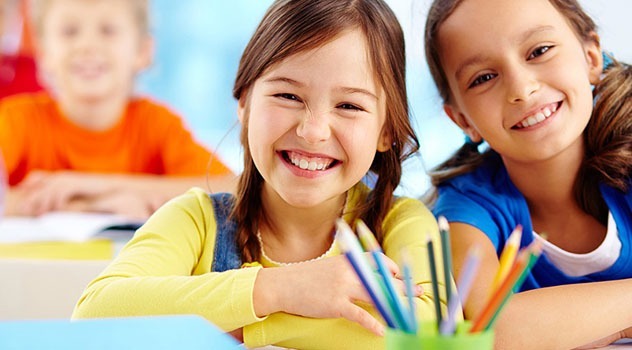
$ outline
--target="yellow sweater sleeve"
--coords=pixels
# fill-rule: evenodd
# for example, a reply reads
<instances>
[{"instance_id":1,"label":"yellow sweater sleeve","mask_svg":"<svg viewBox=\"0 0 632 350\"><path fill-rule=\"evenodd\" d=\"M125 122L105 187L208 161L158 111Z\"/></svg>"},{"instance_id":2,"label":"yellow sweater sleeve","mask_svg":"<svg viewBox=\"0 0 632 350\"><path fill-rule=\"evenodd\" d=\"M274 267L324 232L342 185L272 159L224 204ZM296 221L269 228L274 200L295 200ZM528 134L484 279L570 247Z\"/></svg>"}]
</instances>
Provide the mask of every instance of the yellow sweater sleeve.
<instances>
[{"instance_id":1,"label":"yellow sweater sleeve","mask_svg":"<svg viewBox=\"0 0 632 350\"><path fill-rule=\"evenodd\" d=\"M246 347L258 347L270 344L291 348L334 349L383 349L385 345L384 339L377 336L353 322L343 319L314 319L281 313L277 313L268 316L265 320L253 323L244 328L244 339ZM407 249L412 264L413 280L424 288L424 295L415 298L417 316L420 321L435 320L435 315L432 292L426 245L427 233L438 243L439 237L437 222L431 212L419 201L408 198L401 198L396 202L387 215L383 224L385 235L383 244L384 253L401 266L400 255L403 247ZM380 320L381 318L371 305L361 305ZM445 312L446 304L443 290L439 296ZM441 269L438 274L440 287L444 285L443 274ZM440 250L436 255L437 261L442 258Z\"/></svg>"},{"instance_id":2,"label":"yellow sweater sleeve","mask_svg":"<svg viewBox=\"0 0 632 350\"><path fill-rule=\"evenodd\" d=\"M200 189L194 189L161 207L134 236L117 257L98 277L89 284L75 307L73 318L84 318L173 314L199 314L222 329L228 331L262 320L255 315L252 298L255 279L260 267L245 268L218 273L211 272L216 228L211 202L206 193Z\"/></svg>"}]
</instances>

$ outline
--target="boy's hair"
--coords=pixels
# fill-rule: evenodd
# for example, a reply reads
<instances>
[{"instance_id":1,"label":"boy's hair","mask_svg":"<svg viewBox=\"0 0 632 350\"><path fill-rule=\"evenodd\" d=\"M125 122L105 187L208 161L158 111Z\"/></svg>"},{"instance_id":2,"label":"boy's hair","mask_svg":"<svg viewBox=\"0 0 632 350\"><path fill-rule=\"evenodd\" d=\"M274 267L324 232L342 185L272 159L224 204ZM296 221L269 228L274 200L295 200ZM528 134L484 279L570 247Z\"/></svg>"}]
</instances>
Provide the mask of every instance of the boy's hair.
<instances>
[{"instance_id":1,"label":"boy's hair","mask_svg":"<svg viewBox=\"0 0 632 350\"><path fill-rule=\"evenodd\" d=\"M604 71L604 75L593 91L595 99L592 115L584 133L586 154L575 185L575 195L582 209L603 222L608 210L601 196L597 183L601 182L625 192L629 189L632 164L632 66L614 60ZM464 0L435 0L430 8L425 29L425 52L430 71L444 103L450 103L452 98L449 86L439 56L440 51L438 36L439 27ZM452 178L475 169L491 151L479 153L476 145L467 142L449 159L430 172L432 183L435 187ZM548 0L564 16L579 39L585 42L595 40L591 34L597 31L596 25L576 0ZM436 199L436 187L425 198L431 202Z\"/></svg>"},{"instance_id":2,"label":"boy's hair","mask_svg":"<svg viewBox=\"0 0 632 350\"><path fill-rule=\"evenodd\" d=\"M32 28L34 29L34 34L39 37L43 34L43 24L46 15L51 5L55 0L30 0L29 10ZM134 12L134 16L137 21L139 32L142 35L148 35L150 32L149 5L149 0L125 0L130 5ZM93 0L85 0L88 1L95 1Z\"/></svg>"},{"instance_id":3,"label":"boy's hair","mask_svg":"<svg viewBox=\"0 0 632 350\"><path fill-rule=\"evenodd\" d=\"M244 51L240 63L232 95L237 99L248 98L249 91L257 79L274 65L295 54L319 47L333 40L344 30L359 28L364 33L368 49L367 55L372 67L376 81L384 89L386 102L386 114L385 131L391 138L392 144L389 150L383 153L377 152L370 169L379 176L371 197L354 212L355 216L363 219L374 231L379 241L383 239L382 222L393 200L393 192L400 182L403 161L418 150L419 143L409 120L405 73L405 53L404 36L398 21L391 9L381 0L277 0L271 5ZM258 231L257 220L262 214L260 197L263 180L252 159L248 145L248 105L245 114L241 135L241 142L244 149L244 169L238 185L236 206L233 215L238 224L238 244L244 262L258 260L260 253L259 243L254 233Z\"/></svg>"}]
</instances>

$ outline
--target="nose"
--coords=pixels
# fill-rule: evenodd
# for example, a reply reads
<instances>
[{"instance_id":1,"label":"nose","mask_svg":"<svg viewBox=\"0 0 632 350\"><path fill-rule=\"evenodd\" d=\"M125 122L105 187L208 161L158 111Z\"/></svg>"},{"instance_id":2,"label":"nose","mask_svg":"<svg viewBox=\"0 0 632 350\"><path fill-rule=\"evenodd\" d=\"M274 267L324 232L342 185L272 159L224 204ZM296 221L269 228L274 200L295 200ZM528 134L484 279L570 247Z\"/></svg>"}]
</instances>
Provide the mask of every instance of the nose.
<instances>
[{"instance_id":1,"label":"nose","mask_svg":"<svg viewBox=\"0 0 632 350\"><path fill-rule=\"evenodd\" d=\"M331 130L329 117L331 110L320 112L316 110L310 110L309 108L305 108L305 112L300 121L296 130L297 136L303 139L310 144L315 144L327 140L331 135Z\"/></svg>"},{"instance_id":2,"label":"nose","mask_svg":"<svg viewBox=\"0 0 632 350\"><path fill-rule=\"evenodd\" d=\"M506 79L507 89L507 98L509 103L517 103L527 101L540 87L540 83L537 78L537 75L534 71L535 68L523 65L516 65L516 66L508 70Z\"/></svg>"}]
</instances>

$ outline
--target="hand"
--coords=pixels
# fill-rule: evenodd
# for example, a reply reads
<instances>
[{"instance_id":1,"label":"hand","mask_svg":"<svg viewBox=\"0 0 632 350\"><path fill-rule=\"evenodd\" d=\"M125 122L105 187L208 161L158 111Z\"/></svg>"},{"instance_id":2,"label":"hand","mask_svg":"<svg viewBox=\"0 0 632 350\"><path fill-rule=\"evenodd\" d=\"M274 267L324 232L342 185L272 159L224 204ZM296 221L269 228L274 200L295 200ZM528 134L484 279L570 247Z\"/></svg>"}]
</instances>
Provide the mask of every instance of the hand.
<instances>
[{"instance_id":1,"label":"hand","mask_svg":"<svg viewBox=\"0 0 632 350\"><path fill-rule=\"evenodd\" d=\"M368 312L356 304L356 302L372 303L368 294L345 257L341 255L334 257L277 268L260 269L255 284L255 311L261 316L280 311L312 318L338 318L342 317L357 323L378 335L383 335L384 326ZM399 272L397 265L391 260L384 256L387 267L395 277ZM398 289L404 293L404 282L396 277L395 282ZM416 297L423 292L418 288ZM370 258L370 254L366 252L365 257Z\"/></svg>"},{"instance_id":2,"label":"hand","mask_svg":"<svg viewBox=\"0 0 632 350\"><path fill-rule=\"evenodd\" d=\"M603 338L577 348L575 350L588 349L592 349L597 348L604 347L618 340L626 338L632 338L632 327L628 328Z\"/></svg>"},{"instance_id":3,"label":"hand","mask_svg":"<svg viewBox=\"0 0 632 350\"><path fill-rule=\"evenodd\" d=\"M46 212L57 210L63 210L75 198L95 196L107 193L112 190L111 186L107 186L103 180L103 175L90 174L68 171L51 172L37 171L32 171L21 184L16 187L16 192L20 193L21 199L17 211L23 215L40 215Z\"/></svg>"},{"instance_id":4,"label":"hand","mask_svg":"<svg viewBox=\"0 0 632 350\"><path fill-rule=\"evenodd\" d=\"M84 203L82 211L111 213L118 214L130 218L145 220L158 208L165 202L161 197L143 197L140 193L120 192L115 192L108 194L102 195L91 198Z\"/></svg>"}]
</instances>

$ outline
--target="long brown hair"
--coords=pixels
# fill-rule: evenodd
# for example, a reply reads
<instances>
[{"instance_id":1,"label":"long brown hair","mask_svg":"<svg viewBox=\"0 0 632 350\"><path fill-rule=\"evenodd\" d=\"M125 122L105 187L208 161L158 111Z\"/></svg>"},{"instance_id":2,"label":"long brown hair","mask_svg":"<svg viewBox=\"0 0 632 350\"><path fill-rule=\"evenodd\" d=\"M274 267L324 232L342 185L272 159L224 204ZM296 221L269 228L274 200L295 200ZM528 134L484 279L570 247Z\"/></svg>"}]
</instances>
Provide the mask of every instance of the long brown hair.
<instances>
[{"instance_id":1,"label":"long brown hair","mask_svg":"<svg viewBox=\"0 0 632 350\"><path fill-rule=\"evenodd\" d=\"M613 62L605 68L602 79L593 89L594 106L591 118L584 132L586 154L574 186L576 198L582 209L602 222L608 210L596 184L600 182L624 192L629 189L632 164L632 67L608 57ZM445 104L451 103L451 92L439 56L439 48L438 32L441 25L464 0L435 0L430 8L425 27L425 54L431 74ZM449 159L432 170L430 174L432 183L435 187L454 177L474 170L492 150L480 153L475 145L466 143ZM596 25L576 0L549 0L552 5L564 16L579 39L586 42L595 40L592 34L597 31ZM436 197L436 188L433 188L426 199L433 202Z\"/></svg>"},{"instance_id":2,"label":"long brown hair","mask_svg":"<svg viewBox=\"0 0 632 350\"><path fill-rule=\"evenodd\" d=\"M237 99L247 99L250 88L261 75L272 66L295 54L321 46L329 42L346 29L360 28L365 35L368 48L368 55L376 80L385 91L386 113L385 131L391 137L392 147L386 152L377 152L370 169L378 178L370 198L356 209L356 216L363 219L376 234L378 241L382 240L382 222L393 200L393 192L400 182L402 161L418 150L419 144L409 120L405 73L405 49L403 32L393 12L383 0L277 0L271 5L245 49L240 62L232 95ZM249 111L246 103L244 112L245 116L240 138L244 153L244 169L238 184L236 205L232 214L238 225L237 243L244 262L259 260L260 246L255 234L258 228L258 220L262 214L260 197L263 180L252 159L247 140Z\"/></svg>"}]
</instances>

